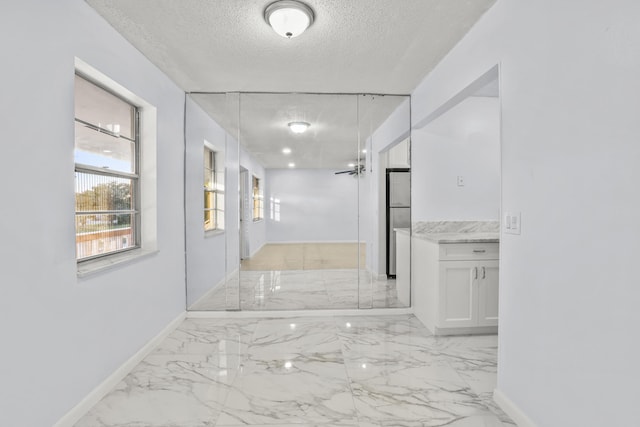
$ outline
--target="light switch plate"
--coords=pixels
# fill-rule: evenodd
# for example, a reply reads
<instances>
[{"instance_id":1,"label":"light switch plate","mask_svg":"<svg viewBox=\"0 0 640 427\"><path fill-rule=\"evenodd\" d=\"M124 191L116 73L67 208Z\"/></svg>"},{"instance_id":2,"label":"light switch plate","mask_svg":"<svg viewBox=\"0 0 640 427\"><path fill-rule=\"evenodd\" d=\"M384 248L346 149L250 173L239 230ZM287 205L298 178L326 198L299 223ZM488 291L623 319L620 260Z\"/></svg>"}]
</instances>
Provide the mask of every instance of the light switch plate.
<instances>
[{"instance_id":1,"label":"light switch plate","mask_svg":"<svg viewBox=\"0 0 640 427\"><path fill-rule=\"evenodd\" d=\"M505 233L509 234L520 235L521 233L521 212L506 212L504 218L504 229Z\"/></svg>"},{"instance_id":2,"label":"light switch plate","mask_svg":"<svg viewBox=\"0 0 640 427\"><path fill-rule=\"evenodd\" d=\"M464 177L462 176L457 176L457 186L459 186L461 187L465 185L464 181Z\"/></svg>"}]
</instances>

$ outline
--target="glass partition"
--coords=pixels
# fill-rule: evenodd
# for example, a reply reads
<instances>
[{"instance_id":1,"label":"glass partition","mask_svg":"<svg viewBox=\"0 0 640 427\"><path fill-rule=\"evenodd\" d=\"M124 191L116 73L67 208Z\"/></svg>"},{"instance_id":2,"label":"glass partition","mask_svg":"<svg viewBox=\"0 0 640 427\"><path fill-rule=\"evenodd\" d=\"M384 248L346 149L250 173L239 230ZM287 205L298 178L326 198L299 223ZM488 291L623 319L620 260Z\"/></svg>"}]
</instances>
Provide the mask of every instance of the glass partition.
<instances>
[{"instance_id":1,"label":"glass partition","mask_svg":"<svg viewBox=\"0 0 640 427\"><path fill-rule=\"evenodd\" d=\"M348 309L409 306L409 301L398 300L395 278L387 268L389 240L386 207L388 190L384 179L387 167L396 163L388 158L394 147L402 146L405 151L404 165L408 169L408 135L410 127L408 97L334 94L231 93L227 94L190 94L187 100L185 213L187 217L187 293L189 310L265 310ZM223 197L215 200L224 200L224 230L205 230L202 210L212 205L211 190L207 194L206 168L203 161L204 145L215 153L217 147L225 146L219 156L224 159ZM196 203L196 193L202 190L203 172L205 176L205 202Z\"/></svg>"}]
</instances>

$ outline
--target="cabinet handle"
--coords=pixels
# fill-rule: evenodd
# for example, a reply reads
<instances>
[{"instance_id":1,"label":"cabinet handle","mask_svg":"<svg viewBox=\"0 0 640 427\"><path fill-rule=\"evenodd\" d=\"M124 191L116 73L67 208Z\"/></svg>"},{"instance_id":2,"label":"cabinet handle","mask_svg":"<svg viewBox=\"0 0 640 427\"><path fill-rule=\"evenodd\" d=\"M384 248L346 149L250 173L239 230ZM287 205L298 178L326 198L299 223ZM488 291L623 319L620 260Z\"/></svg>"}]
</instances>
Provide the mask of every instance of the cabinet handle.
<instances>
[{"instance_id":1,"label":"cabinet handle","mask_svg":"<svg viewBox=\"0 0 640 427\"><path fill-rule=\"evenodd\" d=\"M474 267L474 279L478 279L478 271L477 267Z\"/></svg>"},{"instance_id":2,"label":"cabinet handle","mask_svg":"<svg viewBox=\"0 0 640 427\"><path fill-rule=\"evenodd\" d=\"M484 253L487 251L484 249L475 249L474 248L473 253Z\"/></svg>"},{"instance_id":3,"label":"cabinet handle","mask_svg":"<svg viewBox=\"0 0 640 427\"><path fill-rule=\"evenodd\" d=\"M483 276L482 277L484 280L486 277L486 272L485 267L482 267Z\"/></svg>"}]
</instances>

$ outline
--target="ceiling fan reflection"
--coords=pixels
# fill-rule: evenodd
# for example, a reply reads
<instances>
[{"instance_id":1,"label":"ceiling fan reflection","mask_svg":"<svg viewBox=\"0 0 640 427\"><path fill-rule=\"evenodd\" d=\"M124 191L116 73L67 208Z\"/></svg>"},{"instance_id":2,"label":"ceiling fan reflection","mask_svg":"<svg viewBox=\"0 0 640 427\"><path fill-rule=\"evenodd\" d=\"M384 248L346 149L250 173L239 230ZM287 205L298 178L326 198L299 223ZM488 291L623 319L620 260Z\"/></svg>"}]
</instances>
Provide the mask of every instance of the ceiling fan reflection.
<instances>
[{"instance_id":1,"label":"ceiling fan reflection","mask_svg":"<svg viewBox=\"0 0 640 427\"><path fill-rule=\"evenodd\" d=\"M352 169L341 171L335 172L336 175L340 174L357 175L363 174L365 171L365 166L362 164L358 165L357 165Z\"/></svg>"}]
</instances>

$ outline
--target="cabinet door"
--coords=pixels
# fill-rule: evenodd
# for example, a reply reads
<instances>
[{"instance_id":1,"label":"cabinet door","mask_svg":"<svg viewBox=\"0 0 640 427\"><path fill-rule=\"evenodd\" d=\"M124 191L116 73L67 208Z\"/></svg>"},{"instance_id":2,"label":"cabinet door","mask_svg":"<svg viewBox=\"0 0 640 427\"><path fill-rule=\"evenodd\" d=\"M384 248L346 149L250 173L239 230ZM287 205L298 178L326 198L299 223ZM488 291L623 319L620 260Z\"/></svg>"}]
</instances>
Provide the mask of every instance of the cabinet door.
<instances>
[{"instance_id":1,"label":"cabinet door","mask_svg":"<svg viewBox=\"0 0 640 427\"><path fill-rule=\"evenodd\" d=\"M474 261L441 261L440 266L439 313L439 327L468 327L477 325L477 283L479 272L478 263Z\"/></svg>"},{"instance_id":2,"label":"cabinet door","mask_svg":"<svg viewBox=\"0 0 640 427\"><path fill-rule=\"evenodd\" d=\"M484 261L479 266L478 295L478 326L498 326L498 299L499 301L498 261Z\"/></svg>"}]
</instances>

